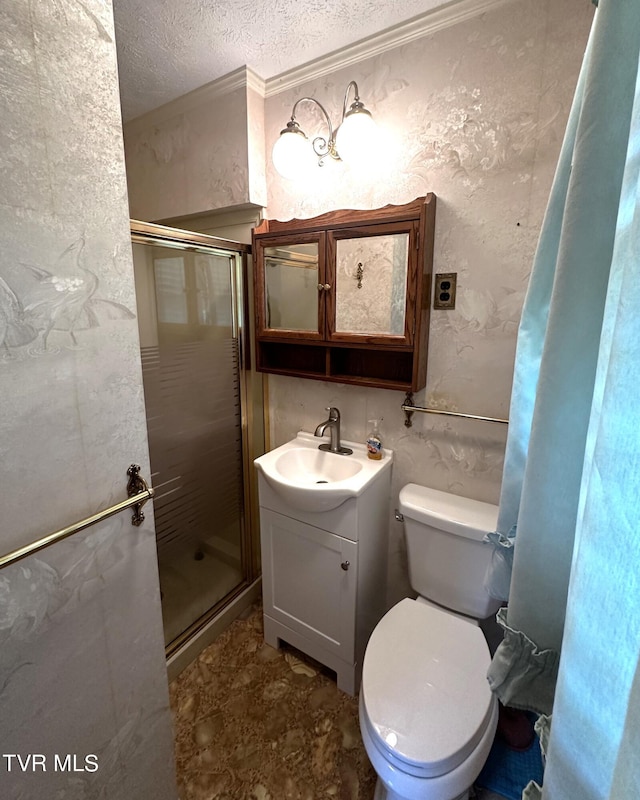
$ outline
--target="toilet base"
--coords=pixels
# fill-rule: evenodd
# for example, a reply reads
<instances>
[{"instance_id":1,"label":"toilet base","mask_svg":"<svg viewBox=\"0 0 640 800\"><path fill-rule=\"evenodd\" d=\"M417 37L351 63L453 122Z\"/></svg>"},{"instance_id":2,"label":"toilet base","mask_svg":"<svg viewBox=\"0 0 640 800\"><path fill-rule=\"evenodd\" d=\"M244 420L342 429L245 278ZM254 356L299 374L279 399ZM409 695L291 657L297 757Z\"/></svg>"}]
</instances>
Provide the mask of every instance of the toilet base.
<instances>
[{"instance_id":1,"label":"toilet base","mask_svg":"<svg viewBox=\"0 0 640 800\"><path fill-rule=\"evenodd\" d=\"M378 777L376 784L373 800L406 800L406 799L386 788L382 781ZM453 800L469 800L470 792L467 790Z\"/></svg>"}]
</instances>

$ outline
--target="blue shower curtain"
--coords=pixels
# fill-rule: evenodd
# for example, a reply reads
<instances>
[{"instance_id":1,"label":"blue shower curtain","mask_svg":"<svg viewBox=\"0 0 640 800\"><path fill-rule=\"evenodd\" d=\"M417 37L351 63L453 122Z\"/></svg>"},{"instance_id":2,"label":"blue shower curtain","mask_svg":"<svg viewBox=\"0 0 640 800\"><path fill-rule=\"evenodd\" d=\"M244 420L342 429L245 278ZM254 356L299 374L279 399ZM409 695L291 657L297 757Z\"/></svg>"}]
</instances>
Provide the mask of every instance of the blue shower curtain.
<instances>
[{"instance_id":1,"label":"blue shower curtain","mask_svg":"<svg viewBox=\"0 0 640 800\"><path fill-rule=\"evenodd\" d=\"M640 569L640 206L639 202L640 116L639 58L640 48L640 0L600 0L578 85L535 261L519 334L506 456L493 566L486 581L489 590L510 602L500 615L506 636L495 656L487 677L503 703L540 712L544 721L553 711L542 797L546 800L636 800L640 795ZM531 784L524 797L540 797L539 789Z\"/></svg>"}]
</instances>

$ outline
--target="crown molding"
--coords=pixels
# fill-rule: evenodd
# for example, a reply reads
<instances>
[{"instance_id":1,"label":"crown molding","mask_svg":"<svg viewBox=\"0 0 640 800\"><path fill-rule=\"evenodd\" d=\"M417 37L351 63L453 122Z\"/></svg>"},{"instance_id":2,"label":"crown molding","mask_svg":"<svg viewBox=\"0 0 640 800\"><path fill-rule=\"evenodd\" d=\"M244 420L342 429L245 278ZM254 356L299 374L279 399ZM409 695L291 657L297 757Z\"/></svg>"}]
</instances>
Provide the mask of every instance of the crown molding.
<instances>
[{"instance_id":1,"label":"crown molding","mask_svg":"<svg viewBox=\"0 0 640 800\"><path fill-rule=\"evenodd\" d=\"M453 0L448 3L405 22L396 25L378 34L371 36L293 69L287 71L265 81L264 96L269 97L275 95L385 52L492 10L493 10L514 0Z\"/></svg>"},{"instance_id":2,"label":"crown molding","mask_svg":"<svg viewBox=\"0 0 640 800\"><path fill-rule=\"evenodd\" d=\"M266 86L266 82L256 73L250 68L246 66L247 79L246 84L248 88L256 92L263 97L265 96Z\"/></svg>"},{"instance_id":3,"label":"crown molding","mask_svg":"<svg viewBox=\"0 0 640 800\"><path fill-rule=\"evenodd\" d=\"M216 98L232 92L238 89L250 89L265 97L265 81L246 65L232 72L220 78L195 89L148 112L124 123L124 127L130 136L139 130L144 130L188 111L208 104Z\"/></svg>"}]
</instances>

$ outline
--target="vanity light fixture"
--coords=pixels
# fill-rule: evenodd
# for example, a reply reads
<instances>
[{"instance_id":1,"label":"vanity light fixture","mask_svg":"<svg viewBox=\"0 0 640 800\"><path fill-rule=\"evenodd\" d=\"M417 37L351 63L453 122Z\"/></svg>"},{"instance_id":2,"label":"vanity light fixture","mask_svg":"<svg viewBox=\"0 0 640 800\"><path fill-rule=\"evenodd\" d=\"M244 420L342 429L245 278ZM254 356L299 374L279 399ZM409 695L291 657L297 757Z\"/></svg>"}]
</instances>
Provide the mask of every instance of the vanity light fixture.
<instances>
[{"instance_id":1,"label":"vanity light fixture","mask_svg":"<svg viewBox=\"0 0 640 800\"><path fill-rule=\"evenodd\" d=\"M375 132L376 126L369 112L360 100L358 86L354 80L348 84L344 97L342 117L339 127L334 131L329 115L323 105L313 97L303 97L297 100L293 106L291 118L275 143L272 152L272 161L279 174L288 179L298 178L309 172L313 165L315 153L318 166L322 166L326 158L353 163L360 162L375 148ZM296 112L299 104L304 101L313 103L320 109L328 129L328 136L317 135L310 141L296 120ZM353 86L355 97L347 111L349 93Z\"/></svg>"}]
</instances>

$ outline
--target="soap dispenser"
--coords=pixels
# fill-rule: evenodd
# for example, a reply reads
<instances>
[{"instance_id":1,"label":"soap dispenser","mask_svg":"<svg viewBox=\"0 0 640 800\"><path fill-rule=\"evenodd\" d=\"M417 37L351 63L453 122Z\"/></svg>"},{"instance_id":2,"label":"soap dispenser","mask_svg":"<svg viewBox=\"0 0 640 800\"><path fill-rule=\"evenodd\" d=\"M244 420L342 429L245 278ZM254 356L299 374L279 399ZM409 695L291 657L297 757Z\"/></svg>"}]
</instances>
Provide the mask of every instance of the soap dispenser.
<instances>
[{"instance_id":1,"label":"soap dispenser","mask_svg":"<svg viewBox=\"0 0 640 800\"><path fill-rule=\"evenodd\" d=\"M368 421L371 426L371 430L367 438L367 457L373 460L378 460L382 459L383 453L382 443L380 438L377 419L373 419Z\"/></svg>"}]
</instances>

